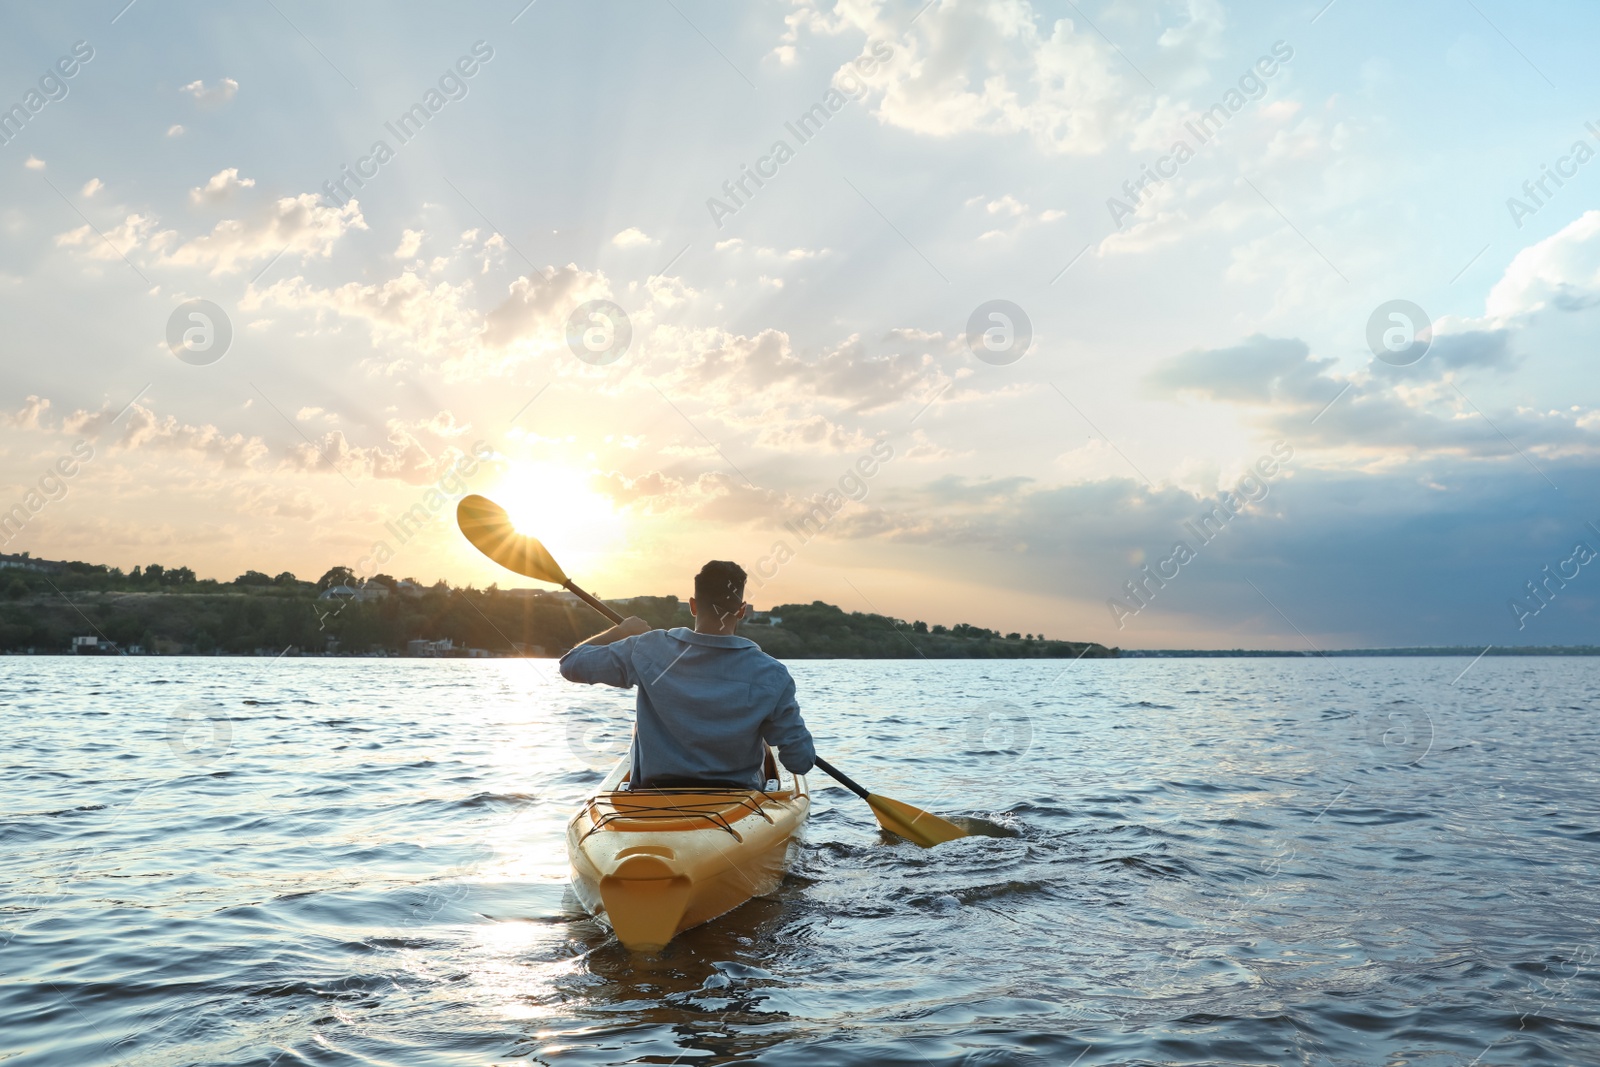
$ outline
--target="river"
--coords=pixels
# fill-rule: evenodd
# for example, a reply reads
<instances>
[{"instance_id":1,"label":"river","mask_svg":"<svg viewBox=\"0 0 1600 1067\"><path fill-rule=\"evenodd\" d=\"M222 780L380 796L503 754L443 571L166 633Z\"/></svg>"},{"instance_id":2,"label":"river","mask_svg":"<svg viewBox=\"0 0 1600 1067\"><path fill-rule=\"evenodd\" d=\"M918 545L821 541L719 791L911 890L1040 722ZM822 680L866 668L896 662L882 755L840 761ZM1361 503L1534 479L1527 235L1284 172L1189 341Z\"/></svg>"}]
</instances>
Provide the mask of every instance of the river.
<instances>
[{"instance_id":1,"label":"river","mask_svg":"<svg viewBox=\"0 0 1600 1067\"><path fill-rule=\"evenodd\" d=\"M566 884L564 822L620 750L630 696L561 683L550 662L11 658L0 660L0 1059L6 1066L611 1064L938 1065L1281 1064L1600 1064L1600 659L1430 658L804 662L792 666L819 751L874 790L945 814L983 817L1006 830L925 850L881 835L861 801L814 773L815 808L782 891L679 938L659 957L633 957L575 908Z\"/></svg>"}]
</instances>

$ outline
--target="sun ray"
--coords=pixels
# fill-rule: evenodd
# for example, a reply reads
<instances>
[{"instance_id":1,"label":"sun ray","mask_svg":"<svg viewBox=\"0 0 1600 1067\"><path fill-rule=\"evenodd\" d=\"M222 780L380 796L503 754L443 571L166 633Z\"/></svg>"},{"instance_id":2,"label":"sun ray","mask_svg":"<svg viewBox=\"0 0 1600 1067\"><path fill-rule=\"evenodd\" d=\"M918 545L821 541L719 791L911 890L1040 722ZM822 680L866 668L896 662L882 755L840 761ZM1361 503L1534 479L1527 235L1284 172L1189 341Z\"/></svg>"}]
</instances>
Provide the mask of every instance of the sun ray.
<instances>
[{"instance_id":1,"label":"sun ray","mask_svg":"<svg viewBox=\"0 0 1600 1067\"><path fill-rule=\"evenodd\" d=\"M624 517L607 496L595 489L592 472L555 463L541 462L515 465L487 494L505 509L519 532L538 538L560 560L580 565L587 560L600 558L624 538Z\"/></svg>"}]
</instances>

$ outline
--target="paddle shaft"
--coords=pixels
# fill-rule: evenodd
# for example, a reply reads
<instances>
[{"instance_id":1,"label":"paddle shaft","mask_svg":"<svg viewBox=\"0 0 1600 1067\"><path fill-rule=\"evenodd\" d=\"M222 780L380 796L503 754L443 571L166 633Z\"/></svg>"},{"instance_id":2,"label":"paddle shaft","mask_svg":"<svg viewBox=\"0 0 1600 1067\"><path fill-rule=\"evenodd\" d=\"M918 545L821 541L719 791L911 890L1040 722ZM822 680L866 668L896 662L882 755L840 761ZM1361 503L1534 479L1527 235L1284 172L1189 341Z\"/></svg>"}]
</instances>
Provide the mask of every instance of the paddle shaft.
<instances>
[{"instance_id":1,"label":"paddle shaft","mask_svg":"<svg viewBox=\"0 0 1600 1067\"><path fill-rule=\"evenodd\" d=\"M822 758L817 756L814 761L817 767L859 796L864 800L868 800L871 796L866 789Z\"/></svg>"},{"instance_id":2,"label":"paddle shaft","mask_svg":"<svg viewBox=\"0 0 1600 1067\"><path fill-rule=\"evenodd\" d=\"M563 587L615 624L621 624L624 620L622 616L599 600L578 586L569 579L562 583Z\"/></svg>"}]
</instances>

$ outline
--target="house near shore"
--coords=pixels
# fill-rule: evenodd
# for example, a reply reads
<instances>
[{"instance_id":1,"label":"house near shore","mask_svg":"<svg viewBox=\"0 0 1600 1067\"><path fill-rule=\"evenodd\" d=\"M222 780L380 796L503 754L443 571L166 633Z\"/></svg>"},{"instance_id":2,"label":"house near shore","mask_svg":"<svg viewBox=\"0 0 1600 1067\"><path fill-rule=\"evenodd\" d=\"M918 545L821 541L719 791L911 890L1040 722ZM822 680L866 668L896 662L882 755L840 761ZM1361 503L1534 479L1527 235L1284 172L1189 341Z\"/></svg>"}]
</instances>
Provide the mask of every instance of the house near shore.
<instances>
[{"instance_id":1,"label":"house near shore","mask_svg":"<svg viewBox=\"0 0 1600 1067\"><path fill-rule=\"evenodd\" d=\"M65 565L58 562L33 558L28 553L16 554L8 554L0 553L0 569L17 569L40 573L59 573Z\"/></svg>"}]
</instances>

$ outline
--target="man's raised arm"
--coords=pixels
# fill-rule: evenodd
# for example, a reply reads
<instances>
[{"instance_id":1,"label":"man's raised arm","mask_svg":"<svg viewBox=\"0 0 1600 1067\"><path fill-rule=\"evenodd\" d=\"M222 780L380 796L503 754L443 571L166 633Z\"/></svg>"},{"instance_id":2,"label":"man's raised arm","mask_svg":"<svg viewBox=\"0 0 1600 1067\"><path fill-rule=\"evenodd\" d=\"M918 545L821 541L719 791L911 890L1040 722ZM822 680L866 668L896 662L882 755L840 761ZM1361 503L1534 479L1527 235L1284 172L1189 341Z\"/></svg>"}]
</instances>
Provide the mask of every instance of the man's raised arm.
<instances>
[{"instance_id":1,"label":"man's raised arm","mask_svg":"<svg viewBox=\"0 0 1600 1067\"><path fill-rule=\"evenodd\" d=\"M562 677L570 681L588 684L605 684L627 689L634 685L631 657L626 654L626 650L610 647L623 640L649 632L652 628L649 623L638 617L629 617L621 623L591 637L566 653L558 663Z\"/></svg>"}]
</instances>

